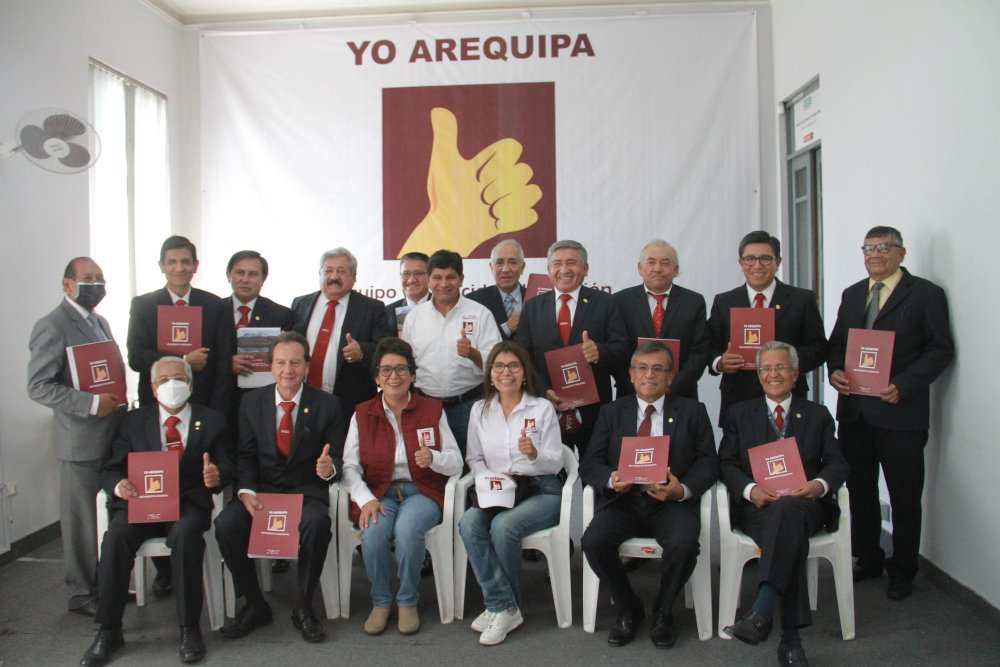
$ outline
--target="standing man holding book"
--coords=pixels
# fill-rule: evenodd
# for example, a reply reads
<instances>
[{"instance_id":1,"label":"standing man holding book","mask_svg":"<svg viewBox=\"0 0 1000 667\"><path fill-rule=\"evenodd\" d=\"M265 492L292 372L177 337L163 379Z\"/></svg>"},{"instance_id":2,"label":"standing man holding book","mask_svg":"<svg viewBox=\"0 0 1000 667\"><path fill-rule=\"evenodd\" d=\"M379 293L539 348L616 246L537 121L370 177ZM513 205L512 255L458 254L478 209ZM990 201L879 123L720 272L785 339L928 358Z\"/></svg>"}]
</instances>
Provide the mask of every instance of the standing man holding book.
<instances>
[{"instance_id":1,"label":"standing man holding book","mask_svg":"<svg viewBox=\"0 0 1000 667\"><path fill-rule=\"evenodd\" d=\"M53 450L59 460L60 482L60 520L69 611L92 617L97 611L97 577L96 520L92 506L99 487L101 462L109 453L119 417L117 406L126 402L126 397L108 393L94 394L75 389L67 359L67 347L114 340L108 321L94 310L105 295L105 280L101 269L90 257L76 257L67 264L62 281L64 296L58 306L34 325L29 342L30 354L27 389L31 400L54 410Z\"/></svg>"}]
</instances>

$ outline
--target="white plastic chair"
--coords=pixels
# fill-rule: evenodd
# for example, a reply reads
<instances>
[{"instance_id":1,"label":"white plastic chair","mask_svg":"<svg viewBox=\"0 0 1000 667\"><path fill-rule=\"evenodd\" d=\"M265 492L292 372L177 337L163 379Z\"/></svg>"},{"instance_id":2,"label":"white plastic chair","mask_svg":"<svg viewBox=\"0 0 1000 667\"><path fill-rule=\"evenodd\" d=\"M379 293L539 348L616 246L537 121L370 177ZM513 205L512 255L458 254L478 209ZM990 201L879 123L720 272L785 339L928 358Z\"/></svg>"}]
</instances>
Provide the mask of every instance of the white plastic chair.
<instances>
[{"instance_id":1,"label":"white plastic chair","mask_svg":"<svg viewBox=\"0 0 1000 667\"><path fill-rule=\"evenodd\" d=\"M824 529L809 539L809 557L807 563L807 576L810 607L813 611L817 608L818 586L818 558L826 558L831 564L833 569L843 640L855 639L855 624L849 498L848 488L842 486L838 493L838 502L841 512L836 533L829 533ZM717 488L717 497L720 531L720 580L718 634L720 638L729 639L722 629L735 621L741 586L744 565L749 561L760 556L760 549L753 540L739 529L731 526L728 491L721 483Z\"/></svg>"},{"instance_id":2,"label":"white plastic chair","mask_svg":"<svg viewBox=\"0 0 1000 667\"><path fill-rule=\"evenodd\" d=\"M222 509L223 501L221 494L213 494L213 507L209 529L204 534L206 548L203 559L203 581L205 600L211 628L215 630L221 628L224 621L222 559L214 533L214 519ZM135 585L137 606L144 606L145 602L146 559L170 555L171 551L166 545L166 537L157 537L146 540L137 551L133 573ZM108 528L107 493L103 489L98 492L96 499L97 538L98 558L101 554L103 538Z\"/></svg>"},{"instance_id":3,"label":"white plastic chair","mask_svg":"<svg viewBox=\"0 0 1000 667\"><path fill-rule=\"evenodd\" d=\"M327 619L332 620L340 617L340 602L338 577L337 526L338 507L340 496L340 483L334 483L329 486L329 512L331 519L331 530L332 534L319 583L323 598ZM272 574L271 569L272 559L254 559L261 590L269 593L272 589ZM225 614L230 617L235 616L235 588L230 570L223 564L225 591Z\"/></svg>"},{"instance_id":4,"label":"white plastic chair","mask_svg":"<svg viewBox=\"0 0 1000 667\"><path fill-rule=\"evenodd\" d=\"M442 624L451 623L454 618L453 603L454 599L453 582L454 505L455 491L459 476L454 474L446 483L441 523L425 533L426 548L430 555L432 563L440 616ZM344 489L338 513L337 529L338 533L340 608L342 618L347 619L350 613L350 597L353 556L357 546L361 544L360 531L350 519L349 515L350 501L349 493Z\"/></svg>"},{"instance_id":5,"label":"white plastic chair","mask_svg":"<svg viewBox=\"0 0 1000 667\"><path fill-rule=\"evenodd\" d=\"M694 571L685 586L685 604L688 609L694 607L700 640L710 639L712 635L711 547L710 530L711 522L712 490L707 490L702 496L700 503L700 550ZM591 633L595 631L597 600L600 581L584 555L583 562L583 605L582 609L584 630ZM619 549L619 555L632 558L661 559L663 550L654 538L633 538L623 542ZM594 516L594 487L586 486L583 493L583 529L586 530Z\"/></svg>"},{"instance_id":6,"label":"white plastic chair","mask_svg":"<svg viewBox=\"0 0 1000 667\"><path fill-rule=\"evenodd\" d=\"M546 558L558 626L563 629L572 626L572 600L570 562L570 526L573 489L579 477L578 468L579 464L571 448L563 446L563 466L566 476L562 491L559 523L555 526L532 533L522 540L522 550L533 549L542 552ZM459 481L456 494L455 517L455 618L462 619L464 615L464 608L468 555L458 529L460 520L466 509L467 491L474 483L474 476L470 472Z\"/></svg>"}]
</instances>

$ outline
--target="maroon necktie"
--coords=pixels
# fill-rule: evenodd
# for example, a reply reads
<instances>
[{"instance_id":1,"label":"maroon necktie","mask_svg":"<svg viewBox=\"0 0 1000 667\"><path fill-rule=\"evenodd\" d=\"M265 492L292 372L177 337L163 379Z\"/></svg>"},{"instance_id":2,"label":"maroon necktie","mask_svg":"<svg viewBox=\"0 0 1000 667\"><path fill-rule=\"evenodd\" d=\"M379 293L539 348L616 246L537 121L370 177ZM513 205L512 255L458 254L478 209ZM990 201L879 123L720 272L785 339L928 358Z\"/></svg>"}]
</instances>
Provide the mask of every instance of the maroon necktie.
<instances>
[{"instance_id":1,"label":"maroon necktie","mask_svg":"<svg viewBox=\"0 0 1000 667\"><path fill-rule=\"evenodd\" d=\"M569 343L572 325L570 312L568 303L571 298L571 294L561 294L560 298L562 302L559 312L558 319L558 329L560 338L563 346L567 346Z\"/></svg>"},{"instance_id":2,"label":"maroon necktie","mask_svg":"<svg viewBox=\"0 0 1000 667\"><path fill-rule=\"evenodd\" d=\"M656 300L656 305L653 312L654 337L659 336L660 334L664 319L665 312L663 306L663 302L666 296L665 294L655 294L651 292L647 292L650 296Z\"/></svg>"},{"instance_id":3,"label":"maroon necktie","mask_svg":"<svg viewBox=\"0 0 1000 667\"><path fill-rule=\"evenodd\" d=\"M765 297L763 293L756 293L755 298L754 308L760 308L760 309L764 308L764 303Z\"/></svg>"},{"instance_id":4,"label":"maroon necktie","mask_svg":"<svg viewBox=\"0 0 1000 667\"><path fill-rule=\"evenodd\" d=\"M327 303L327 309L323 319L313 348L313 352L307 379L308 384L321 389L323 382L323 370L326 356L335 322L335 309L338 301L332 300Z\"/></svg>"},{"instance_id":5,"label":"maroon necktie","mask_svg":"<svg viewBox=\"0 0 1000 667\"><path fill-rule=\"evenodd\" d=\"M245 305L241 305L238 309L241 315L239 320L236 326L237 330L241 329L249 325L249 316L250 308Z\"/></svg>"},{"instance_id":6,"label":"maroon necktie","mask_svg":"<svg viewBox=\"0 0 1000 667\"><path fill-rule=\"evenodd\" d=\"M655 406L652 404L648 404L645 410L644 417L638 428L637 437L648 437L651 435L652 425L652 416L655 411Z\"/></svg>"},{"instance_id":7,"label":"maroon necktie","mask_svg":"<svg viewBox=\"0 0 1000 667\"><path fill-rule=\"evenodd\" d=\"M184 450L181 436L177 426L180 422L179 418L175 416L170 416L165 421L165 431L166 447L167 451L174 451L178 453L178 458L182 458Z\"/></svg>"},{"instance_id":8,"label":"maroon necktie","mask_svg":"<svg viewBox=\"0 0 1000 667\"><path fill-rule=\"evenodd\" d=\"M187 304L185 300L183 299L178 299L175 303L175 305L180 306L186 306Z\"/></svg>"},{"instance_id":9,"label":"maroon necktie","mask_svg":"<svg viewBox=\"0 0 1000 667\"><path fill-rule=\"evenodd\" d=\"M282 401L280 404L284 412L279 425L277 435L277 449L278 453L283 459L287 460L291 452L293 431L292 411L294 410L295 403L291 401Z\"/></svg>"},{"instance_id":10,"label":"maroon necktie","mask_svg":"<svg viewBox=\"0 0 1000 667\"><path fill-rule=\"evenodd\" d=\"M775 425L779 432L783 431L785 423L783 415L784 410L782 406L778 405L775 409Z\"/></svg>"}]
</instances>

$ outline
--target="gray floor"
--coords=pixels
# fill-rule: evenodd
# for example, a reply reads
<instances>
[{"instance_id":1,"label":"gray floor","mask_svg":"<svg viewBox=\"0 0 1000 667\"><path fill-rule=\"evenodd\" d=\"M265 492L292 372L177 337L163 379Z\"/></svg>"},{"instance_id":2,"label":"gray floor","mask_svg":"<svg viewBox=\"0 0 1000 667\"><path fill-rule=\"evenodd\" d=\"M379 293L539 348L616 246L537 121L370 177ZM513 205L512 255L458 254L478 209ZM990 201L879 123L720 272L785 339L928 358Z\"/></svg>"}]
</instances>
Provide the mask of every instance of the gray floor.
<instances>
[{"instance_id":1,"label":"gray floor","mask_svg":"<svg viewBox=\"0 0 1000 667\"><path fill-rule=\"evenodd\" d=\"M680 637L672 651L655 650L648 641L648 623L642 626L636 642L617 650L606 645L606 633L616 614L602 589L595 634L584 633L580 624L580 550L573 557L574 626L561 631L556 624L544 562L524 564L525 624L498 647L482 648L467 625L482 608L478 587L470 573L465 620L440 625L432 579L424 579L420 606L423 627L418 635L403 638L391 627L381 638L364 636L361 626L370 608L366 578L359 557L355 558L350 620L325 621L327 641L317 645L305 644L288 619L293 596L295 570L274 577L274 591L269 597L275 611L275 623L239 641L228 641L207 630L207 614L202 617L209 651L205 664L294 666L332 663L408 665L413 664L586 664L619 665L657 664L670 661L693 665L774 665L778 632L764 645L755 648L715 637L705 642L697 640L694 613L683 609L681 600L675 610ZM924 577L917 578L914 596L903 603L887 601L884 581L865 581L855 586L857 639L842 642L831 573L824 563L820 571L820 599L813 626L801 633L812 665L1000 665L1000 627L978 617ZM93 637L95 626L86 618L65 612L61 579L61 544L55 541L0 569L0 665L75 665ZM117 653L111 665L178 665L174 599L157 600L149 594L145 608L128 605L124 626L126 646ZM657 584L657 565L651 564L632 574L638 590L653 591ZM754 565L744 572L743 604L752 600ZM713 584L718 585L718 567L713 568Z\"/></svg>"}]
</instances>

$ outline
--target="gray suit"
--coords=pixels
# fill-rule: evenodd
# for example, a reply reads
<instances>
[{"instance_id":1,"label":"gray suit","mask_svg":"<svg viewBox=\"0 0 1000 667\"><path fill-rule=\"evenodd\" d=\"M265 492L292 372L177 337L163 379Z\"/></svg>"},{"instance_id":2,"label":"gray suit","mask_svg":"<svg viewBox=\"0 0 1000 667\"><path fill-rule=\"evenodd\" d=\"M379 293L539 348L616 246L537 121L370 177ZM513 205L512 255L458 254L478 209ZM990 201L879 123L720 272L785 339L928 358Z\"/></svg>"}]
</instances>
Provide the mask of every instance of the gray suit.
<instances>
[{"instance_id":1,"label":"gray suit","mask_svg":"<svg viewBox=\"0 0 1000 667\"><path fill-rule=\"evenodd\" d=\"M39 404L52 408L54 413L53 450L60 463L60 517L69 608L81 607L96 597L97 550L96 538L95 498L99 487L99 477L102 460L109 454L118 421L118 412L104 418L89 415L94 395L73 389L66 353L66 347L100 341L95 330L65 298L54 310L36 322L31 334L27 390L30 398ZM97 316L104 331L111 338L111 327L103 317Z\"/></svg>"}]
</instances>

